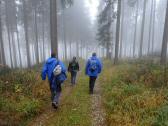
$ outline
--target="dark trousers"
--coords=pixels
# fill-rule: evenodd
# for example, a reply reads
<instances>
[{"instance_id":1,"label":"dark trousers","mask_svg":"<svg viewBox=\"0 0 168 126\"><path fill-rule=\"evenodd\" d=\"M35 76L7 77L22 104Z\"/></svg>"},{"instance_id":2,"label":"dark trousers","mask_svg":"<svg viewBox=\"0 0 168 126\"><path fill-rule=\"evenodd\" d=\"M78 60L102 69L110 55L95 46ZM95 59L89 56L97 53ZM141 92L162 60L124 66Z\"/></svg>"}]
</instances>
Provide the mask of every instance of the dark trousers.
<instances>
[{"instance_id":1,"label":"dark trousers","mask_svg":"<svg viewBox=\"0 0 168 126\"><path fill-rule=\"evenodd\" d=\"M72 71L71 74L71 82L72 84L76 84L76 80L77 72Z\"/></svg>"},{"instance_id":2,"label":"dark trousers","mask_svg":"<svg viewBox=\"0 0 168 126\"><path fill-rule=\"evenodd\" d=\"M89 89L90 93L93 93L93 91L97 77L92 77L91 75L89 82Z\"/></svg>"},{"instance_id":3,"label":"dark trousers","mask_svg":"<svg viewBox=\"0 0 168 126\"><path fill-rule=\"evenodd\" d=\"M54 102L59 103L59 99L62 91L61 83L59 83L61 84L57 83L54 89L51 85L52 85L51 81L50 84L51 98L52 102Z\"/></svg>"}]
</instances>

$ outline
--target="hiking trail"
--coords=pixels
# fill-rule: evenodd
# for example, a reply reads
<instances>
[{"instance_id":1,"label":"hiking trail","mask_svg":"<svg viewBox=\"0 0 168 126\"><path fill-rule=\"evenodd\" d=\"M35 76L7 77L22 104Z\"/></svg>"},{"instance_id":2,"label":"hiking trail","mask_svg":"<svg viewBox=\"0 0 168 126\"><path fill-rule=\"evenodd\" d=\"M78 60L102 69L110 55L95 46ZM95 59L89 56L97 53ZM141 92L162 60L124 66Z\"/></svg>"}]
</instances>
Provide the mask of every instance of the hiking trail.
<instances>
[{"instance_id":1,"label":"hiking trail","mask_svg":"<svg viewBox=\"0 0 168 126\"><path fill-rule=\"evenodd\" d=\"M93 95L91 100L92 104L91 108L92 110L92 126L107 126L105 118L106 114L104 109L103 108L102 104L101 89L100 84L98 79L97 82L95 85L95 89L94 89L95 91Z\"/></svg>"},{"instance_id":2,"label":"hiking trail","mask_svg":"<svg viewBox=\"0 0 168 126\"><path fill-rule=\"evenodd\" d=\"M55 120L55 116L57 112L60 114L62 114L58 111L64 111L62 110L64 105L68 104L68 99L70 95L72 95L73 90L76 90L76 88L71 86L69 83L66 83L65 87L64 87L62 95L61 94L60 108L57 109L59 110L55 110L52 108L50 103L48 103L49 105L47 106L45 111L34 119L27 125L30 126L39 126L56 125L58 124L53 124L52 120ZM100 85L99 80L97 80L97 84L96 82L94 91L95 90L94 94L90 96L91 103L90 110L91 110L90 112L91 122L90 126L107 126L105 118L106 114L103 108L101 94L101 89ZM80 111L80 110L81 109L77 110ZM78 84L77 86L79 86Z\"/></svg>"},{"instance_id":3,"label":"hiking trail","mask_svg":"<svg viewBox=\"0 0 168 126\"><path fill-rule=\"evenodd\" d=\"M34 120L27 125L30 126L46 126L46 123L51 117L52 119L56 112L57 111L59 110L54 110L51 106L51 104L50 102L46 109L46 111L45 111L40 115L39 115L34 119L32 119ZM73 89L72 86L68 85L66 86L65 87L65 88L63 92L65 92L61 94L61 96L60 103L61 103L60 105L61 107L66 100L68 96L69 96ZM57 108L60 109L62 108Z\"/></svg>"}]
</instances>

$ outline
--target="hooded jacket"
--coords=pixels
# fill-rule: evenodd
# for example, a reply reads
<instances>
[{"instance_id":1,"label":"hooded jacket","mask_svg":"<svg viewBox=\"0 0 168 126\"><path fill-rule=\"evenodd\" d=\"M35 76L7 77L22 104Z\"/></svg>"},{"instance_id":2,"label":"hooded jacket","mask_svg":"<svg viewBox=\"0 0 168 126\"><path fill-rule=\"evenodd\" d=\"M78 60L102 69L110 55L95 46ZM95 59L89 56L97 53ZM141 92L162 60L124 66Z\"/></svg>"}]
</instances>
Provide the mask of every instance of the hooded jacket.
<instances>
[{"instance_id":1,"label":"hooded jacket","mask_svg":"<svg viewBox=\"0 0 168 126\"><path fill-rule=\"evenodd\" d=\"M46 76L48 76L48 79L50 82L53 81L53 76L54 78L53 71L56 66L56 65L60 65L62 69L62 73L66 74L66 68L64 64L62 63L64 62L59 61L55 58L49 58L46 62L44 66L43 65L42 74L42 80L46 80ZM66 79L66 77L63 78Z\"/></svg>"},{"instance_id":2,"label":"hooded jacket","mask_svg":"<svg viewBox=\"0 0 168 126\"><path fill-rule=\"evenodd\" d=\"M99 59L95 56L93 56L87 61L85 70L85 74L92 77L96 77L101 73L102 69L102 65L100 59ZM91 67L90 61L92 60L96 60L97 65L97 69L93 72L92 73L90 69Z\"/></svg>"}]
</instances>

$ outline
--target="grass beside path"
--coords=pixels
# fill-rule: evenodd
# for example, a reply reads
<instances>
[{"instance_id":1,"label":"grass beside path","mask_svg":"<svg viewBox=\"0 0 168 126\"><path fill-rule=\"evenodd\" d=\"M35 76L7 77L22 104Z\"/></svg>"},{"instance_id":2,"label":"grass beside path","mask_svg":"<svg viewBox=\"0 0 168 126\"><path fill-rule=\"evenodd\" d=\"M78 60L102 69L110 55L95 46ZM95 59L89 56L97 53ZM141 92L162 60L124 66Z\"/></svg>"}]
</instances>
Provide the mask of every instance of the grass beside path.
<instances>
[{"instance_id":1,"label":"grass beside path","mask_svg":"<svg viewBox=\"0 0 168 126\"><path fill-rule=\"evenodd\" d=\"M90 116L91 110L91 98L89 94L88 93L88 80L84 74L83 74L78 78L80 78L77 83L77 86L69 88L73 88L70 93L70 94L66 96L62 102L60 107L55 113L53 117L49 119L48 120L46 123L47 126L90 126L91 124L91 114ZM63 96L65 92L66 93L64 89L63 91Z\"/></svg>"},{"instance_id":2,"label":"grass beside path","mask_svg":"<svg viewBox=\"0 0 168 126\"><path fill-rule=\"evenodd\" d=\"M103 92L103 103L105 107L107 114L106 118L107 120L108 126L168 126L168 89L164 79L168 79L168 75L164 76L165 74L161 66L155 64L149 64L143 63L127 63L115 66L109 63L104 63L106 64L102 76L100 77L100 81Z\"/></svg>"},{"instance_id":3,"label":"grass beside path","mask_svg":"<svg viewBox=\"0 0 168 126\"><path fill-rule=\"evenodd\" d=\"M41 125L48 126L91 126L93 123L92 112L93 114L92 105L93 97L89 95L88 90L88 78L81 72L78 78L77 86L71 88L69 80L67 80L63 87L62 99L60 107L57 111L53 110L50 104L50 93L48 83L41 81L40 75L39 68L31 70L26 70L4 71L0 72L0 125L5 125L20 126L27 125L31 119L33 120L31 124L37 124L34 121L34 117L39 122L38 120L44 120ZM99 95L101 95L101 99L102 103L100 106L105 108L106 116L105 118L108 126L168 126L168 84L164 83L168 81L168 73L166 73L162 66L156 64L152 64L143 62L139 62L133 63L132 62L120 64L121 65L113 66L109 61L104 61L104 68L102 73L99 78L98 84L100 84L100 90L102 91L95 95L99 101ZM46 118L40 118L42 115L47 116ZM98 103L97 101L94 103Z\"/></svg>"},{"instance_id":4,"label":"grass beside path","mask_svg":"<svg viewBox=\"0 0 168 126\"><path fill-rule=\"evenodd\" d=\"M38 67L33 69L27 70L7 70L5 69L0 71L0 125L25 126L29 124L33 125L37 123L36 121L43 120L44 125L55 126L76 126L74 125L81 126L91 126L91 98L88 92L88 78L82 73L80 74L77 86L73 87L70 86L70 82L71 81L67 80L63 87L63 92L62 94L63 100L60 107L57 111L52 110L50 102L50 92L47 80L45 82L41 80L40 73L41 68ZM49 117L48 113L51 114ZM46 118L42 118L46 116Z\"/></svg>"}]
</instances>

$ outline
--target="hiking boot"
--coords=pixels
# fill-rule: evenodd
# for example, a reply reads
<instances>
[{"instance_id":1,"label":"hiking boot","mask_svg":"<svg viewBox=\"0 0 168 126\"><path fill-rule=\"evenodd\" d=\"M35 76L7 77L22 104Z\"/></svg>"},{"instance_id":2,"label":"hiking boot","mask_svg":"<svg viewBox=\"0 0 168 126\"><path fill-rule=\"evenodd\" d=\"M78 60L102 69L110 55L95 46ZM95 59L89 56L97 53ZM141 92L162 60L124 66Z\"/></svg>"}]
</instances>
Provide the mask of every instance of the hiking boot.
<instances>
[{"instance_id":1,"label":"hiking boot","mask_svg":"<svg viewBox=\"0 0 168 126\"><path fill-rule=\"evenodd\" d=\"M52 106L54 109L58 109L58 103L54 102L52 102Z\"/></svg>"}]
</instances>

